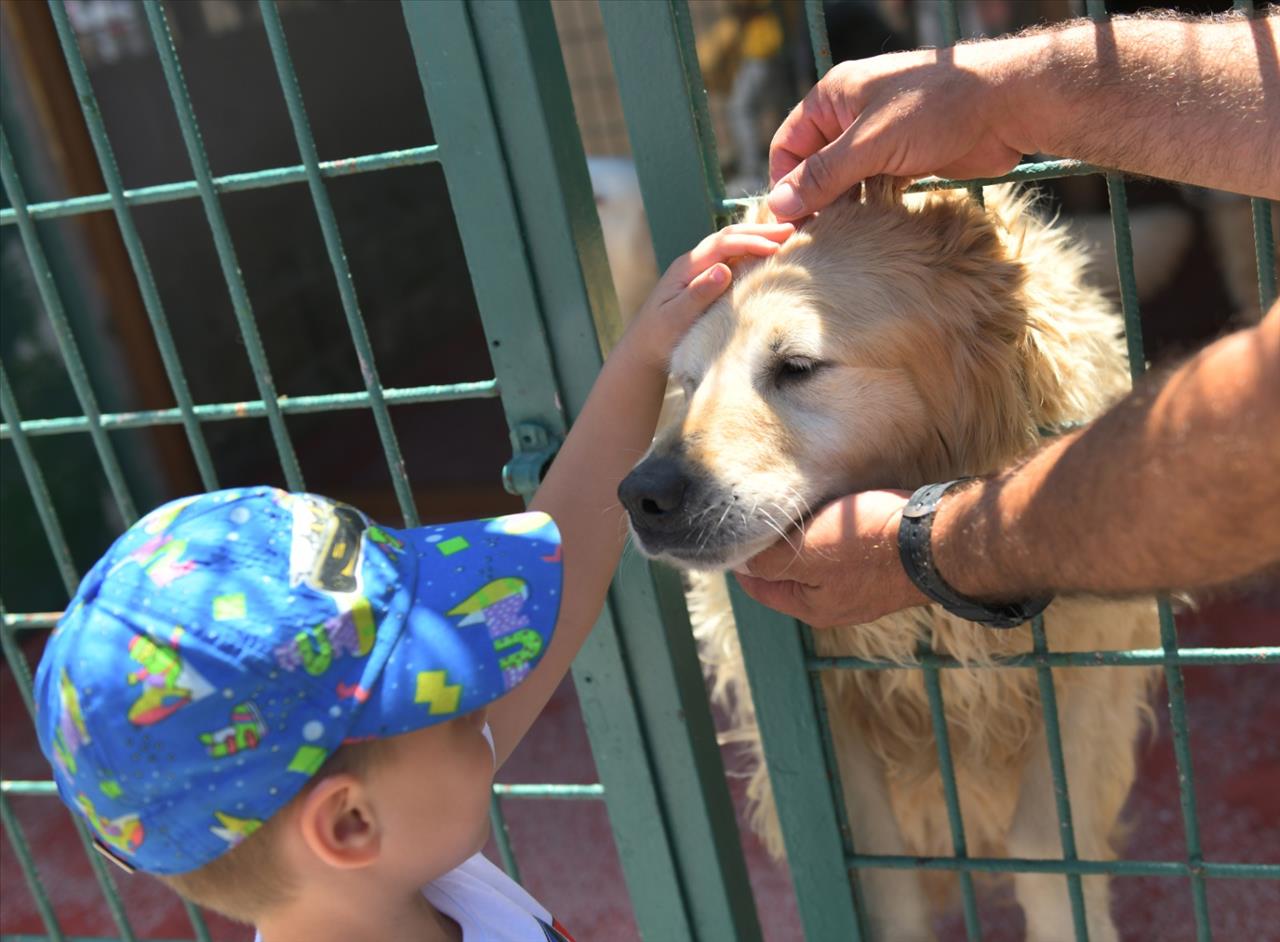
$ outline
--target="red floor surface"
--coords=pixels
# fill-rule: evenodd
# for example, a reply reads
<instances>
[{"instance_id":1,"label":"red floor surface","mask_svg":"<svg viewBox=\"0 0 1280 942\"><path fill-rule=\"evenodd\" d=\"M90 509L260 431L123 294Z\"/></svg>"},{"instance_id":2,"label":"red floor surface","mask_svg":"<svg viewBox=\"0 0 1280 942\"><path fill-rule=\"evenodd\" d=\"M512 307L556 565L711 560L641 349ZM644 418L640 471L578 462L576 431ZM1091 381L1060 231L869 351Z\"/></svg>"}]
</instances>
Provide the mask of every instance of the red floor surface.
<instances>
[{"instance_id":1,"label":"red floor surface","mask_svg":"<svg viewBox=\"0 0 1280 942\"><path fill-rule=\"evenodd\" d=\"M1273 666L1186 668L1185 672L1200 826L1207 860L1280 863L1280 697L1275 693L1280 677ZM506 801L509 827L526 885L583 941L625 942L638 937L603 805L597 801ZM53 799L16 798L12 801L64 930L71 934L116 934L66 813ZM1161 704L1159 736L1142 752L1140 777L1127 814L1133 828L1125 854L1139 859L1185 859L1186 848L1166 706ZM591 782L596 776L572 687L566 684L502 773L502 781ZM1124 878L1114 881L1114 909L1125 942L1193 939L1191 887L1182 879ZM1215 939L1231 942L1280 941L1280 882L1234 880L1208 882L1208 900ZM1180 640L1186 646L1274 645L1280 637L1280 595L1274 592L1245 602L1217 603L1180 618ZM786 868L771 863L754 837L743 837L760 917L769 942L802 939ZM0 765L9 779L49 777L10 674L0 674ZM182 910L165 890L147 877L118 877L130 920L141 939L191 935ZM0 848L0 933L43 933L43 927L7 839ZM981 915L986 942L1010 942L1021 937L1021 917L1016 908L984 899ZM249 930L214 919L211 923L215 940L248 940ZM941 942L964 939L962 922L954 913L938 923ZM735 800L741 806L740 780L732 780Z\"/></svg>"}]
</instances>

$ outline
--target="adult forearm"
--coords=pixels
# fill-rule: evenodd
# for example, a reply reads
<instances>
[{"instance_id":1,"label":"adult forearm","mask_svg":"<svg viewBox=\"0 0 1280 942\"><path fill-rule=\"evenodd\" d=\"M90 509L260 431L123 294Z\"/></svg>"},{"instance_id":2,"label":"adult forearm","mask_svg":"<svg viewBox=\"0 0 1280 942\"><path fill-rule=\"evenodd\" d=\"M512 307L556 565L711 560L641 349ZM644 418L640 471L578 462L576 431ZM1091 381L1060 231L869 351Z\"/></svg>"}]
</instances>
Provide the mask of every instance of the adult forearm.
<instances>
[{"instance_id":1,"label":"adult forearm","mask_svg":"<svg viewBox=\"0 0 1280 942\"><path fill-rule=\"evenodd\" d=\"M1000 43L982 44L999 55L992 67L993 79L1004 92L992 98L999 113L993 122L1009 145L1025 153L1045 153L1074 158L1130 172L1272 198L1280 198L1280 15L1250 20L1242 17L1213 21L1160 18L1123 18L1100 24L1087 23L1035 33Z\"/></svg>"},{"instance_id":2,"label":"adult forearm","mask_svg":"<svg viewBox=\"0 0 1280 942\"><path fill-rule=\"evenodd\" d=\"M1045 590L1117 593L1196 588L1233 581L1280 561L1280 304L1259 327L1220 340L1162 380L1143 385L1090 428L1049 445L1023 466L945 498L935 521L934 546L939 571L959 592L992 599L1015 598Z\"/></svg>"}]
</instances>

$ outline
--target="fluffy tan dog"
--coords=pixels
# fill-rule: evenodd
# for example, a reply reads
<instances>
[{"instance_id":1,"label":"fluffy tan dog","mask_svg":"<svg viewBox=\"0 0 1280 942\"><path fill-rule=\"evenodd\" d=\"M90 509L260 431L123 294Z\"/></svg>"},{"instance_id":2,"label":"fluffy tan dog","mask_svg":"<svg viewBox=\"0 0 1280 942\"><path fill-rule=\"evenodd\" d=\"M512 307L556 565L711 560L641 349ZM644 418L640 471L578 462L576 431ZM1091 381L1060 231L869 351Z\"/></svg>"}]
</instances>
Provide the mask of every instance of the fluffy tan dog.
<instances>
[{"instance_id":1,"label":"fluffy tan dog","mask_svg":"<svg viewBox=\"0 0 1280 942\"><path fill-rule=\"evenodd\" d=\"M891 183L872 181L865 201L846 199L808 222L774 257L736 271L734 285L675 350L671 372L684 393L650 452L620 487L638 547L648 555L702 573L738 567L831 498L877 485L906 488L1003 469L1037 447L1045 430L1090 420L1129 387L1116 312L1082 277L1086 257L1063 232L1034 215L1027 197L1007 188L988 190L985 211L961 193L902 198ZM984 669L994 658L1031 650L1030 628L993 631L928 607L814 635L820 655L853 655L911 665L922 641L970 666L940 672L969 853L1060 860L1062 853L1036 677L1030 669ZM865 853L951 855L951 841L923 677L919 670L828 671L824 683L855 847ZM1138 667L1054 671L1078 854L1105 860L1135 774L1135 750L1155 673ZM717 694L734 718L730 738L746 744L755 760L749 791L753 826L777 856L782 840L738 643L720 575L695 576L692 611ZM1154 603L1073 597L1056 600L1045 616L1049 647L1055 651L1143 648L1159 644ZM911 871L868 870L861 875L874 940L932 939L930 904L946 891ZM1032 941L1073 939L1066 879L1059 875L1017 875L1013 883ZM1084 879L1090 938L1115 942L1105 877Z\"/></svg>"}]
</instances>

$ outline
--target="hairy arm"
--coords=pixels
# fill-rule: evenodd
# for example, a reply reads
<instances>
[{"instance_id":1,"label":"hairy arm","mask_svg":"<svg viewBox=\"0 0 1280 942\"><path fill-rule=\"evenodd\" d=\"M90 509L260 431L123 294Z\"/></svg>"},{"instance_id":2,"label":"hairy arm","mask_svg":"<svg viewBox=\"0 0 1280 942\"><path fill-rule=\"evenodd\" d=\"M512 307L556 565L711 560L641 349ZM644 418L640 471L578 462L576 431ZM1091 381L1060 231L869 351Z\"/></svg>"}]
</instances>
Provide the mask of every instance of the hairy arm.
<instances>
[{"instance_id":1,"label":"hairy arm","mask_svg":"<svg viewBox=\"0 0 1280 942\"><path fill-rule=\"evenodd\" d=\"M769 204L779 218L797 218L818 210L866 178L880 174L911 178L932 174L962 178L999 176L1013 168L1022 154L1047 153L1126 171L1271 198L1280 198L1280 13L1257 19L1119 18L1106 23L1078 21L1005 39L888 55L842 63L829 72L783 122L771 143Z\"/></svg>"},{"instance_id":2,"label":"hairy arm","mask_svg":"<svg viewBox=\"0 0 1280 942\"><path fill-rule=\"evenodd\" d=\"M1169 374L1151 377L1089 428L1055 441L1019 467L947 494L936 513L932 538L935 563L943 578L963 595L997 601L1023 598L1047 591L1122 594L1205 587L1240 579L1280 562L1280 307L1277 303L1260 325L1221 339ZM875 491L851 495L824 508L791 542L781 541L752 560L739 580L754 599L820 627L865 623L903 608L927 603L899 564L896 536L907 492Z\"/></svg>"},{"instance_id":3,"label":"hairy arm","mask_svg":"<svg viewBox=\"0 0 1280 942\"><path fill-rule=\"evenodd\" d=\"M1146 383L1088 429L1051 444L1018 468L944 499L935 522L934 548L938 569L958 591L983 598L1017 598L1045 589L1114 593L1195 588L1230 582L1280 560L1280 305L1275 305L1261 325L1218 341L1160 381Z\"/></svg>"},{"instance_id":4,"label":"hairy arm","mask_svg":"<svg viewBox=\"0 0 1280 942\"><path fill-rule=\"evenodd\" d=\"M625 516L616 495L617 485L646 450L652 438L661 405L670 351L688 327L728 286L732 277L726 262L745 255L770 255L793 230L789 224L733 226L714 234L672 264L605 363L586 402L529 508L550 514L561 532L564 568L560 610L550 647L525 682L491 706L489 718L499 765L513 751L559 685L600 614L626 538Z\"/></svg>"}]
</instances>

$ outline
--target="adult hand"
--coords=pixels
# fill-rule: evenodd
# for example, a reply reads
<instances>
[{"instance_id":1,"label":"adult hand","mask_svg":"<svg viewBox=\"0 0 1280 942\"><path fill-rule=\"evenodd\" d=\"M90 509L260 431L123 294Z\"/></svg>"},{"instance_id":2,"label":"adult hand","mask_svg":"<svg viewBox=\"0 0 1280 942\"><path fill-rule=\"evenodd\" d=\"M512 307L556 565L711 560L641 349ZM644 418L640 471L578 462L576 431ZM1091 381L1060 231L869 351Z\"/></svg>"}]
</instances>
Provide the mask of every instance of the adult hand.
<instances>
[{"instance_id":1,"label":"adult hand","mask_svg":"<svg viewBox=\"0 0 1280 942\"><path fill-rule=\"evenodd\" d=\"M897 547L897 532L902 510L911 494L904 491L870 491L849 496L824 507L805 526L749 560L746 573L735 574L744 590L756 601L819 628L864 624L892 612L930 602L911 582L902 568Z\"/></svg>"},{"instance_id":2,"label":"adult hand","mask_svg":"<svg viewBox=\"0 0 1280 942\"><path fill-rule=\"evenodd\" d=\"M844 62L831 69L784 121L771 141L769 207L779 219L796 219L817 211L867 178L880 174L910 178L935 174L956 178L995 177L1016 166L1022 153L1035 151L1007 95L1012 78L1024 73L1024 66L1008 66L1026 53L1023 39L1013 39L934 50L920 50Z\"/></svg>"}]
</instances>

